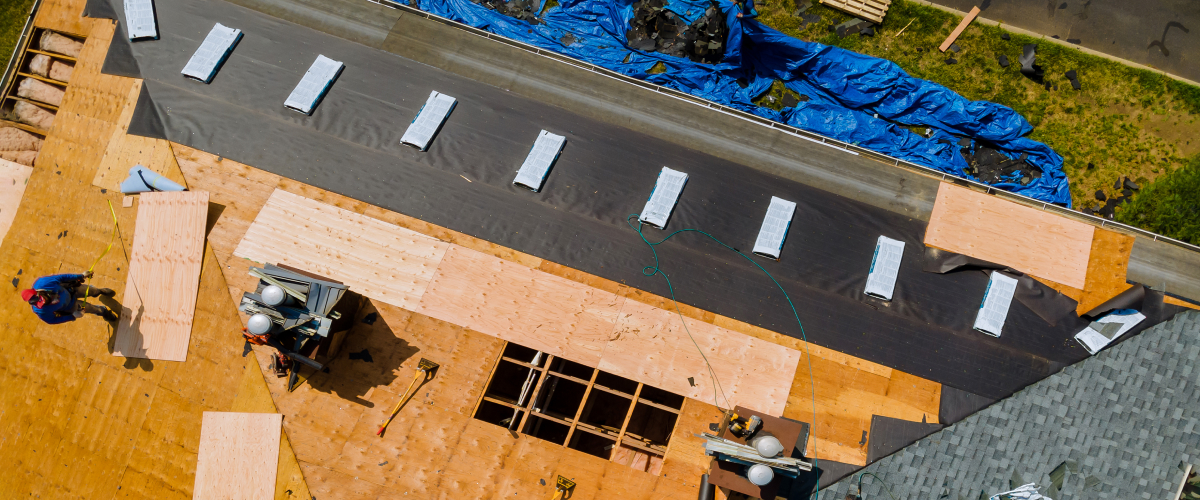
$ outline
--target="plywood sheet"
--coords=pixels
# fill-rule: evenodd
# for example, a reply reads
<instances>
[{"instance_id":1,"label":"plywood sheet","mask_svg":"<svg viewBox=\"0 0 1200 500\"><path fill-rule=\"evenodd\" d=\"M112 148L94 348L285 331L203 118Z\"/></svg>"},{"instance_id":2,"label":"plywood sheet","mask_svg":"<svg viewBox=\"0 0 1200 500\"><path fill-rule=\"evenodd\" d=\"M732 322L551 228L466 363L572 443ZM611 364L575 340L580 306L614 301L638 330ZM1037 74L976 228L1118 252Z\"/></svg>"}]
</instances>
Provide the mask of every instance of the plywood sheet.
<instances>
[{"instance_id":1,"label":"plywood sheet","mask_svg":"<svg viewBox=\"0 0 1200 500\"><path fill-rule=\"evenodd\" d=\"M1009 266L1022 272L1081 289L1085 285L1094 230L1093 226L1067 219L1052 213L1027 207L1002 199L942 182L925 236L925 244L942 249Z\"/></svg>"},{"instance_id":2,"label":"plywood sheet","mask_svg":"<svg viewBox=\"0 0 1200 500\"><path fill-rule=\"evenodd\" d=\"M595 367L605 344L612 336L623 297L489 255L454 245L446 254L417 311L427 315L509 341Z\"/></svg>"},{"instance_id":3,"label":"plywood sheet","mask_svg":"<svg viewBox=\"0 0 1200 500\"><path fill-rule=\"evenodd\" d=\"M1127 282L1127 269L1135 238L1136 237L1098 228L1094 232L1085 286L1076 312L1082 315L1133 286Z\"/></svg>"},{"instance_id":4,"label":"plywood sheet","mask_svg":"<svg viewBox=\"0 0 1200 500\"><path fill-rule=\"evenodd\" d=\"M800 357L799 351L767 342L700 321L690 320L684 325L677 314L629 299L622 307L616 333L606 347L600 361L600 369L691 398L707 402L717 399L719 407L739 405L773 415L782 415ZM715 387L709 376L709 364L715 373L720 389Z\"/></svg>"},{"instance_id":5,"label":"plywood sheet","mask_svg":"<svg viewBox=\"0 0 1200 500\"><path fill-rule=\"evenodd\" d=\"M4 239L16 216L17 211L33 169L28 166L6 160L0 159L0 242Z\"/></svg>"},{"instance_id":6,"label":"plywood sheet","mask_svg":"<svg viewBox=\"0 0 1200 500\"><path fill-rule=\"evenodd\" d=\"M354 291L364 296L390 304L411 309L416 307L449 245L430 237L378 220L277 189L272 194L235 250L233 255L263 263L284 264L344 282Z\"/></svg>"},{"instance_id":7,"label":"plywood sheet","mask_svg":"<svg viewBox=\"0 0 1200 500\"><path fill-rule=\"evenodd\" d=\"M270 500L274 498L283 415L262 413L204 412L195 477L194 499L222 499Z\"/></svg>"},{"instance_id":8,"label":"plywood sheet","mask_svg":"<svg viewBox=\"0 0 1200 500\"><path fill-rule=\"evenodd\" d=\"M130 252L130 263L122 306L121 318L115 337L113 354L118 356L177 361L186 360L195 309L204 247L204 233L208 208L208 192L157 192L140 194L137 223Z\"/></svg>"}]
</instances>

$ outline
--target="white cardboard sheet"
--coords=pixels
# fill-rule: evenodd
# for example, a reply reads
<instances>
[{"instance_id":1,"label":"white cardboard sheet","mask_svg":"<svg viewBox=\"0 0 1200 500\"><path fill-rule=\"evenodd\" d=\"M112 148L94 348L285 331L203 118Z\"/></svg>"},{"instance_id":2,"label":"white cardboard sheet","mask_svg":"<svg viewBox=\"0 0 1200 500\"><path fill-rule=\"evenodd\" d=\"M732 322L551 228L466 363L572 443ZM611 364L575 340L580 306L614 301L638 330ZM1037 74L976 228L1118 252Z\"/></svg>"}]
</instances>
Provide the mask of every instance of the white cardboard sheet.
<instances>
[{"instance_id":1,"label":"white cardboard sheet","mask_svg":"<svg viewBox=\"0 0 1200 500\"><path fill-rule=\"evenodd\" d=\"M333 60L322 55L318 55L299 83L284 102L284 106L306 114L311 114L315 105L328 91L334 80L343 68L343 63Z\"/></svg>"},{"instance_id":2,"label":"white cardboard sheet","mask_svg":"<svg viewBox=\"0 0 1200 500\"><path fill-rule=\"evenodd\" d=\"M1097 353L1117 338L1124 334L1146 318L1142 313L1136 312L1129 314L1117 314L1113 312L1099 319L1075 335L1075 339L1082 344L1089 353L1093 355ZM1115 331L1107 331L1104 325L1115 324Z\"/></svg>"},{"instance_id":3,"label":"white cardboard sheet","mask_svg":"<svg viewBox=\"0 0 1200 500\"><path fill-rule=\"evenodd\" d=\"M217 22L197 50L189 60L181 73L186 76L204 82L209 83L233 50L233 46L242 36L241 30L227 27Z\"/></svg>"},{"instance_id":4,"label":"white cardboard sheet","mask_svg":"<svg viewBox=\"0 0 1200 500\"><path fill-rule=\"evenodd\" d=\"M881 235L878 240L877 245L868 276L865 290L865 294L891 301L893 295L899 269L903 258L904 242L886 237Z\"/></svg>"},{"instance_id":5,"label":"white cardboard sheet","mask_svg":"<svg viewBox=\"0 0 1200 500\"><path fill-rule=\"evenodd\" d=\"M999 272L992 272L985 295L974 324L975 329L992 336L999 337L1006 319L1018 281Z\"/></svg>"},{"instance_id":6,"label":"white cardboard sheet","mask_svg":"<svg viewBox=\"0 0 1200 500\"><path fill-rule=\"evenodd\" d=\"M126 25L130 40L136 40L145 38L158 39L158 34L154 10L153 0L124 0L124 6L126 21Z\"/></svg>"},{"instance_id":7,"label":"white cardboard sheet","mask_svg":"<svg viewBox=\"0 0 1200 500\"><path fill-rule=\"evenodd\" d=\"M664 229L688 179L688 174L673 170L667 167L663 167L657 180L654 188L639 218L643 222L659 229Z\"/></svg>"},{"instance_id":8,"label":"white cardboard sheet","mask_svg":"<svg viewBox=\"0 0 1200 500\"><path fill-rule=\"evenodd\" d=\"M512 183L527 188L535 192L540 191L552 166L557 159L565 143L565 137L542 130Z\"/></svg>"},{"instance_id":9,"label":"white cardboard sheet","mask_svg":"<svg viewBox=\"0 0 1200 500\"><path fill-rule=\"evenodd\" d=\"M796 207L795 203L773 196L765 216L754 246L753 253L764 256L778 259L793 217Z\"/></svg>"},{"instance_id":10,"label":"white cardboard sheet","mask_svg":"<svg viewBox=\"0 0 1200 500\"><path fill-rule=\"evenodd\" d=\"M456 99L450 96L433 91L401 138L402 143L412 145L423 151L427 150L432 140L434 135L444 122L457 103Z\"/></svg>"}]
</instances>

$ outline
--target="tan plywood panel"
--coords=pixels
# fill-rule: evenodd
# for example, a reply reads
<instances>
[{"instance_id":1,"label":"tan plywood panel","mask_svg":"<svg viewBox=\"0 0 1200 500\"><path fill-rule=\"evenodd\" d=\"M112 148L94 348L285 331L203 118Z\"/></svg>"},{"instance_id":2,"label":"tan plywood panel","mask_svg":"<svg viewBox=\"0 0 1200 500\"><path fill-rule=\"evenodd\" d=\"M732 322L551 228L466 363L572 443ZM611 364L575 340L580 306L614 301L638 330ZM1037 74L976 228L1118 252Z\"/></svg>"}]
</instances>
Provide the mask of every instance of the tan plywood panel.
<instances>
[{"instance_id":1,"label":"tan plywood panel","mask_svg":"<svg viewBox=\"0 0 1200 500\"><path fill-rule=\"evenodd\" d=\"M600 369L701 401L714 401L714 393L721 407L742 406L773 415L783 414L801 352L700 321L690 320L684 325L676 313L631 300L624 303L614 339L607 344L599 365ZM722 390L715 390L704 357L715 373Z\"/></svg>"},{"instance_id":2,"label":"tan plywood panel","mask_svg":"<svg viewBox=\"0 0 1200 500\"><path fill-rule=\"evenodd\" d=\"M446 254L417 311L423 314L506 340L595 367L606 342L611 338L623 297L473 250L454 245Z\"/></svg>"},{"instance_id":3,"label":"tan plywood panel","mask_svg":"<svg viewBox=\"0 0 1200 500\"><path fill-rule=\"evenodd\" d=\"M193 498L197 500L215 499L228 500L242 499L249 500L269 500L274 498L283 415L279 414L259 413L204 412L198 454Z\"/></svg>"},{"instance_id":4,"label":"tan plywood panel","mask_svg":"<svg viewBox=\"0 0 1200 500\"><path fill-rule=\"evenodd\" d=\"M1061 216L942 182L925 236L926 245L1009 266L1022 272L1081 289L1085 286L1094 227Z\"/></svg>"},{"instance_id":5,"label":"tan plywood panel","mask_svg":"<svg viewBox=\"0 0 1200 500\"><path fill-rule=\"evenodd\" d=\"M130 254L130 263L122 306L121 319L116 333L113 354L118 356L177 361L186 360L196 303L204 247L204 234L208 209L208 192L158 192L141 194L138 206L138 216Z\"/></svg>"},{"instance_id":6,"label":"tan plywood panel","mask_svg":"<svg viewBox=\"0 0 1200 500\"><path fill-rule=\"evenodd\" d=\"M416 307L449 244L404 228L277 189L257 216L234 252L234 256L246 258L257 262L288 265L344 282L356 293L390 304L411 309Z\"/></svg>"},{"instance_id":7,"label":"tan plywood panel","mask_svg":"<svg viewBox=\"0 0 1200 500\"><path fill-rule=\"evenodd\" d=\"M6 160L0 159L0 241L2 241L11 226L25 191L26 185L33 170L31 167Z\"/></svg>"}]
</instances>

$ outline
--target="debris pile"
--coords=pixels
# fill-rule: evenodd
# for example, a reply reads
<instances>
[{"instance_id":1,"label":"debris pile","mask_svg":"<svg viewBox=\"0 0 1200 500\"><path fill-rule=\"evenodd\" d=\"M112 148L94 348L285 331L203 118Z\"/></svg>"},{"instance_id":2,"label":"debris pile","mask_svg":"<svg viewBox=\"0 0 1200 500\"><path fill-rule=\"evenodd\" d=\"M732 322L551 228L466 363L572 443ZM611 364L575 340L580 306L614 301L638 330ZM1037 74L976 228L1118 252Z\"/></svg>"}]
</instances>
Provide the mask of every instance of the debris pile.
<instances>
[{"instance_id":1,"label":"debris pile","mask_svg":"<svg viewBox=\"0 0 1200 500\"><path fill-rule=\"evenodd\" d=\"M1094 215L1110 219L1114 217L1116 207L1130 200L1133 196L1140 188L1138 184L1127 177L1116 179L1112 188L1112 195L1107 195L1103 189L1097 190L1094 195L1096 201L1101 202L1094 205L1082 208L1082 212L1089 215ZM1089 164L1090 169L1093 164Z\"/></svg>"},{"instance_id":2,"label":"debris pile","mask_svg":"<svg viewBox=\"0 0 1200 500\"><path fill-rule=\"evenodd\" d=\"M1026 153L1016 159L1009 158L996 149L978 143L973 150L969 139L963 139L960 143L960 153L967 162L966 172L981 181L990 184L1006 182L1027 185L1034 180L1042 176L1042 172L1036 167L1028 163Z\"/></svg>"},{"instance_id":3,"label":"debris pile","mask_svg":"<svg viewBox=\"0 0 1200 500\"><path fill-rule=\"evenodd\" d=\"M472 0L476 3L483 5L489 9L510 17L536 24L541 22L537 15L540 13L542 3L538 0Z\"/></svg>"},{"instance_id":4,"label":"debris pile","mask_svg":"<svg viewBox=\"0 0 1200 500\"><path fill-rule=\"evenodd\" d=\"M634 15L631 21L631 29L626 33L628 46L634 49L645 51L654 51L678 57L687 57L694 62L709 64L716 64L723 58L728 30L724 14L713 2L702 15L689 25L677 14L665 8L666 0L641 0L634 4Z\"/></svg>"}]
</instances>

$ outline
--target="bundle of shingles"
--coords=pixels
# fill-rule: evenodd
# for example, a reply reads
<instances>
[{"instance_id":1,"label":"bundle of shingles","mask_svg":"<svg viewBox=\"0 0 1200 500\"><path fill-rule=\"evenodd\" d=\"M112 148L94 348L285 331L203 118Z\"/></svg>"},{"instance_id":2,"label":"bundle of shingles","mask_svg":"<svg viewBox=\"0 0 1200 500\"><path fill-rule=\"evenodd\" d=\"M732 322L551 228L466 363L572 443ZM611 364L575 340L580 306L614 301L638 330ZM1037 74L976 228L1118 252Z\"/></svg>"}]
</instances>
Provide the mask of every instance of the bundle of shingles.
<instances>
[{"instance_id":1,"label":"bundle of shingles","mask_svg":"<svg viewBox=\"0 0 1200 500\"><path fill-rule=\"evenodd\" d=\"M642 0L634 4L634 15L631 21L631 29L626 33L628 46L634 49L645 51L654 51L678 57L687 57L695 62L714 64L720 62L726 49L724 44L728 30L723 12L713 4L700 16L689 25L677 14L665 8L666 0Z\"/></svg>"},{"instance_id":2,"label":"bundle of shingles","mask_svg":"<svg viewBox=\"0 0 1200 500\"><path fill-rule=\"evenodd\" d=\"M474 0L475 2L504 15L537 24L541 22L538 17L541 9L541 2L537 0Z\"/></svg>"},{"instance_id":3,"label":"bundle of shingles","mask_svg":"<svg viewBox=\"0 0 1200 500\"><path fill-rule=\"evenodd\" d=\"M960 143L960 153L967 162L966 172L981 181L990 184L1005 182L1013 182L1027 185L1035 179L1040 178L1042 174L1040 170L1027 162L1027 155L1023 155L1019 158L1009 158L995 149L982 144L977 144L972 148L970 139L962 139Z\"/></svg>"},{"instance_id":4,"label":"bundle of shingles","mask_svg":"<svg viewBox=\"0 0 1200 500\"><path fill-rule=\"evenodd\" d=\"M1100 203L1082 209L1082 212L1091 215L1095 215L1110 219L1114 217L1116 207L1131 199L1140 188L1138 184L1126 177L1116 179L1113 185L1112 190L1112 195L1107 195L1103 189L1097 190L1094 195L1096 200ZM1093 167L1090 163L1088 167Z\"/></svg>"}]
</instances>

